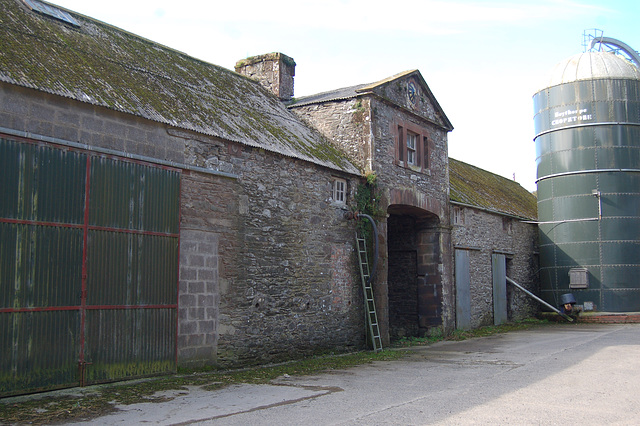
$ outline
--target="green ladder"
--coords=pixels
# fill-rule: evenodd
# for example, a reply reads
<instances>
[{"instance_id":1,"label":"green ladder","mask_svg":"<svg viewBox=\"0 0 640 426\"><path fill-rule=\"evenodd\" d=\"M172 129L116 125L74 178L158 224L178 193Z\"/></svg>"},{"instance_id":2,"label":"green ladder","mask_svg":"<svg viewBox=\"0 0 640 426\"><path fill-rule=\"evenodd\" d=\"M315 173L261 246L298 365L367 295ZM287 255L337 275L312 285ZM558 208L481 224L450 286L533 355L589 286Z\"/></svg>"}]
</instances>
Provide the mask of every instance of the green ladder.
<instances>
[{"instance_id":1,"label":"green ladder","mask_svg":"<svg viewBox=\"0 0 640 426\"><path fill-rule=\"evenodd\" d=\"M376 311L371 280L367 253L366 242L365 238L360 238L356 232L356 239L359 262L360 272L365 302L365 314L372 346L374 351L377 352L382 350L382 345Z\"/></svg>"}]
</instances>

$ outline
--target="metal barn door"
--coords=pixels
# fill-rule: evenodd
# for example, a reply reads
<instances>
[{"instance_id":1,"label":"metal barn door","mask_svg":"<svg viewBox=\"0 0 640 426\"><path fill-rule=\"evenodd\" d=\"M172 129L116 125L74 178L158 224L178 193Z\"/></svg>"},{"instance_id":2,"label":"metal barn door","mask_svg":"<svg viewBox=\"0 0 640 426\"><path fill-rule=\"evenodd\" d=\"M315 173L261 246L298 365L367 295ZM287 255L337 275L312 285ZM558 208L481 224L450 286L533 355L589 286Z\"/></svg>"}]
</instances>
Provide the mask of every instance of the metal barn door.
<instances>
[{"instance_id":1,"label":"metal barn door","mask_svg":"<svg viewBox=\"0 0 640 426\"><path fill-rule=\"evenodd\" d=\"M506 273L506 260L504 254L493 253L492 258L493 294L494 318L494 325L499 325L508 321L507 302Z\"/></svg>"},{"instance_id":2,"label":"metal barn door","mask_svg":"<svg viewBox=\"0 0 640 426\"><path fill-rule=\"evenodd\" d=\"M101 157L84 152L0 137L0 349L0 396L102 381L108 381L174 370L176 350L179 172Z\"/></svg>"},{"instance_id":3,"label":"metal barn door","mask_svg":"<svg viewBox=\"0 0 640 426\"><path fill-rule=\"evenodd\" d=\"M93 383L160 373L175 370L176 358L178 256L179 172L108 158L92 158L89 172L90 188L87 229L86 281L84 307L84 338L83 383Z\"/></svg>"},{"instance_id":4,"label":"metal barn door","mask_svg":"<svg viewBox=\"0 0 640 426\"><path fill-rule=\"evenodd\" d=\"M467 330L471 328L471 312L470 289L470 267L469 269L470 260L469 251L465 250L455 249L455 273L456 295L456 329Z\"/></svg>"}]
</instances>

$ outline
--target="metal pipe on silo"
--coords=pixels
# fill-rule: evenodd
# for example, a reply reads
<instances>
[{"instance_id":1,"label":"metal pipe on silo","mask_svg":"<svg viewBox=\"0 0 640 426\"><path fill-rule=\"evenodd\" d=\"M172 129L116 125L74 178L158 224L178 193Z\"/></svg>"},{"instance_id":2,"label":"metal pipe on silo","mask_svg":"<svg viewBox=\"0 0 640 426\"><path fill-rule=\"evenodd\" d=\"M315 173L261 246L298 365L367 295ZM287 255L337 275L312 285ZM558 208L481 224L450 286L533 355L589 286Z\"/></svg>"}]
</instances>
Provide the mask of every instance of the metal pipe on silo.
<instances>
[{"instance_id":1,"label":"metal pipe on silo","mask_svg":"<svg viewBox=\"0 0 640 426\"><path fill-rule=\"evenodd\" d=\"M560 294L571 292L575 295L577 302L603 312L640 312L640 188L640 69L623 58L607 52L587 52L572 57L557 65L545 87L534 95L534 120L537 160L538 208L540 240L541 292L543 299L558 306Z\"/></svg>"}]
</instances>

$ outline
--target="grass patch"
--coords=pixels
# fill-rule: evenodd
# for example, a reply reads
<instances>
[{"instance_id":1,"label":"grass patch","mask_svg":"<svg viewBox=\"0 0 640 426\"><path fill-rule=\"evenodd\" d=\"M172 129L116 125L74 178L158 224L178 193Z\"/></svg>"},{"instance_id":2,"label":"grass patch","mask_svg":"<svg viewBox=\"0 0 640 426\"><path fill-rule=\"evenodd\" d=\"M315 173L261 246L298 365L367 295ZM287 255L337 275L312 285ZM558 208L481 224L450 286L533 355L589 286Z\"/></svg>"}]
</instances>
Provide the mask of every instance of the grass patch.
<instances>
[{"instance_id":1,"label":"grass patch","mask_svg":"<svg viewBox=\"0 0 640 426\"><path fill-rule=\"evenodd\" d=\"M542 320L531 318L495 326L486 326L470 330L456 330L449 335L445 336L441 334L437 334L432 336L422 337L405 337L396 341L393 346L399 348L420 345L426 345L441 341L460 341L472 338L485 337L497 334L527 329L539 326L553 324L546 320Z\"/></svg>"},{"instance_id":2,"label":"grass patch","mask_svg":"<svg viewBox=\"0 0 640 426\"><path fill-rule=\"evenodd\" d=\"M530 319L523 320L496 326L487 326L472 330L455 330L446 340L452 340L459 341L471 338L491 336L491 335L527 329L543 325L551 325L552 323L546 320Z\"/></svg>"}]
</instances>

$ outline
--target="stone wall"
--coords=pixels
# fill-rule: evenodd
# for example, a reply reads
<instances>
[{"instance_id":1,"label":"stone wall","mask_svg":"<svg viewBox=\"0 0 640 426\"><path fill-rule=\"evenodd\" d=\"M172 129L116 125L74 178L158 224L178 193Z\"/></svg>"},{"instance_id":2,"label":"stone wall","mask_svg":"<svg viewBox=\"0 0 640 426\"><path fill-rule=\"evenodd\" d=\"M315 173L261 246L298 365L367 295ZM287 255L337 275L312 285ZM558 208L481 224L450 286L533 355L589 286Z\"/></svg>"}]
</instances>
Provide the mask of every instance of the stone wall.
<instances>
[{"instance_id":1,"label":"stone wall","mask_svg":"<svg viewBox=\"0 0 640 426\"><path fill-rule=\"evenodd\" d=\"M537 225L525 223L515 218L468 207L456 206L458 222L453 224L452 237L454 247L469 249L471 316L471 328L493 324L493 287L491 261L492 254L498 252L506 255L507 267L507 276L535 294L538 293L537 258L534 254L537 250ZM508 297L508 316L511 321L533 316L540 308L535 301L510 285L507 285Z\"/></svg>"},{"instance_id":2,"label":"stone wall","mask_svg":"<svg viewBox=\"0 0 640 426\"><path fill-rule=\"evenodd\" d=\"M221 292L226 286L230 276L237 274L237 266L233 255L228 255L239 250L239 233L241 223L238 217L239 203L239 193L242 189L237 180L195 172L184 171L181 184L181 224L179 317L178 356L182 365L189 366L214 365L218 364L218 341L221 328L220 316L229 313L220 311ZM233 170L232 164L222 161L217 163L217 167L227 170Z\"/></svg>"},{"instance_id":3,"label":"stone wall","mask_svg":"<svg viewBox=\"0 0 640 426\"><path fill-rule=\"evenodd\" d=\"M391 82L374 89L375 93L366 93L351 99L292 107L293 111L319 130L349 156L363 169L376 173L379 205L381 211L417 218L422 223L422 232L430 233L429 241L416 247L417 265L433 274L427 277L427 271L418 271L422 274L419 296L429 307L434 318L421 316L422 327L451 330L455 322L455 310L452 274L452 253L449 236L449 192L447 130L435 122L440 120L425 88L419 85L418 97L414 106L407 105L407 78ZM387 226L385 214L377 218L380 232L380 261L374 286L383 341L388 337L390 322L397 321L388 316L398 314L389 311L389 304L408 303L394 300L396 291L389 292L387 277L389 273L388 233L391 228ZM398 141L397 130L399 123L419 128L429 141L428 166L425 170L402 166L397 162L396 152ZM390 333L395 336L407 331L397 330ZM399 206L414 210L397 211Z\"/></svg>"},{"instance_id":4,"label":"stone wall","mask_svg":"<svg viewBox=\"0 0 640 426\"><path fill-rule=\"evenodd\" d=\"M326 350L350 350L364 346L363 310L353 249L354 223L345 220L344 214L350 207L334 203L331 198L331 178L336 177L347 178L348 204L353 201L353 189L359 178L258 149L232 145L222 147L215 143L190 140L186 142L195 164L224 163L233 165L229 172L239 175L236 199L230 201L229 214L213 203L198 211L200 228L205 228L210 221L227 221L226 226L234 231L220 237L219 256L221 260L218 353L218 363L224 365L240 365L293 358ZM218 232L225 227L212 225L209 229Z\"/></svg>"},{"instance_id":5,"label":"stone wall","mask_svg":"<svg viewBox=\"0 0 640 426\"><path fill-rule=\"evenodd\" d=\"M363 170L372 170L371 145L371 134L370 129L371 123L369 99L353 99L341 101L329 102L298 107L291 109L307 123L320 131L324 136L353 160L357 166Z\"/></svg>"},{"instance_id":6,"label":"stone wall","mask_svg":"<svg viewBox=\"0 0 640 426\"><path fill-rule=\"evenodd\" d=\"M347 179L350 204L359 177L257 149L166 126L125 114L2 83L0 87L0 127L116 151L123 156L134 154L233 174L236 178L184 170L181 177L180 274L178 336L179 364L185 366L211 365L226 366L284 360L324 351L346 351L364 347L363 305L354 251L353 233L355 224L344 219L344 213L351 207L331 201L331 180L337 177Z\"/></svg>"}]
</instances>

